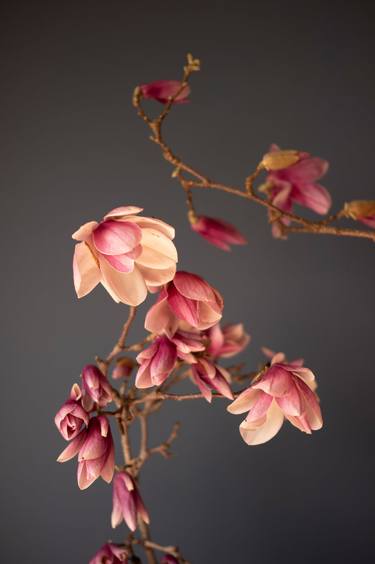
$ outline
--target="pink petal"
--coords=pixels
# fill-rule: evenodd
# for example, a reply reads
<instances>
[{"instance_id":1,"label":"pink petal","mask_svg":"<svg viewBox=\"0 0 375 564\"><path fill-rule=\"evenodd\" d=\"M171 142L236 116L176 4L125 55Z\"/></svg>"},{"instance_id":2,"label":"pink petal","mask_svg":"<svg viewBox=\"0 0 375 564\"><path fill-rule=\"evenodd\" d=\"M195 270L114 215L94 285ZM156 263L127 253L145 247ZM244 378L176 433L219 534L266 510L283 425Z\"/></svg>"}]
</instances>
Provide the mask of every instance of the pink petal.
<instances>
[{"instance_id":1,"label":"pink petal","mask_svg":"<svg viewBox=\"0 0 375 564\"><path fill-rule=\"evenodd\" d=\"M288 179L295 184L306 183L311 183L321 178L327 171L329 166L328 162L320 158L316 157L308 157L301 160L287 169L288 173Z\"/></svg>"},{"instance_id":2,"label":"pink petal","mask_svg":"<svg viewBox=\"0 0 375 564\"><path fill-rule=\"evenodd\" d=\"M95 246L98 251L106 255L120 255L133 250L140 243L142 234L140 228L135 224L131 222L111 220L106 220L97 227L93 234L93 241Z\"/></svg>"},{"instance_id":3,"label":"pink petal","mask_svg":"<svg viewBox=\"0 0 375 564\"><path fill-rule=\"evenodd\" d=\"M192 299L188 299L181 295L175 287L171 285L168 290L168 302L169 306L175 315L180 319L185 321L191 325L191 326L196 327L199 325L198 308L198 302Z\"/></svg>"},{"instance_id":4,"label":"pink petal","mask_svg":"<svg viewBox=\"0 0 375 564\"><path fill-rule=\"evenodd\" d=\"M88 239L92 234L92 233L98 225L98 222L94 221L91 221L84 224L76 231L72 234L72 238L79 241L84 241Z\"/></svg>"},{"instance_id":5,"label":"pink petal","mask_svg":"<svg viewBox=\"0 0 375 564\"><path fill-rule=\"evenodd\" d=\"M298 389L295 385L290 388L289 392L281 397L277 397L275 400L283 412L285 416L289 415L292 416L299 416L302 414L303 406L303 402Z\"/></svg>"},{"instance_id":6,"label":"pink petal","mask_svg":"<svg viewBox=\"0 0 375 564\"><path fill-rule=\"evenodd\" d=\"M108 261L109 264L116 270L120 272L127 273L132 272L134 268L134 260L125 254L120 255L103 255L103 258Z\"/></svg>"},{"instance_id":7,"label":"pink petal","mask_svg":"<svg viewBox=\"0 0 375 564\"><path fill-rule=\"evenodd\" d=\"M293 190L292 197L295 202L314 211L315 212L322 215L328 213L332 203L331 197L328 191L324 187L317 184L308 184L301 186L297 189Z\"/></svg>"},{"instance_id":8,"label":"pink petal","mask_svg":"<svg viewBox=\"0 0 375 564\"><path fill-rule=\"evenodd\" d=\"M115 464L115 454L114 447L113 443L112 443L105 463L102 469L101 474L102 479L106 482L109 483L112 481L114 472Z\"/></svg>"},{"instance_id":9,"label":"pink petal","mask_svg":"<svg viewBox=\"0 0 375 564\"><path fill-rule=\"evenodd\" d=\"M269 394L275 397L280 397L288 393L293 385L293 378L288 371L283 368L282 365L274 364L265 373L260 380L253 385L253 388L260 389Z\"/></svg>"},{"instance_id":10,"label":"pink petal","mask_svg":"<svg viewBox=\"0 0 375 564\"><path fill-rule=\"evenodd\" d=\"M74 285L76 293L79 298L83 297L93 290L101 280L101 274L97 263L93 255L88 246L84 241L75 245L73 260L73 273Z\"/></svg>"},{"instance_id":11,"label":"pink petal","mask_svg":"<svg viewBox=\"0 0 375 564\"><path fill-rule=\"evenodd\" d=\"M83 429L79 435L74 438L66 448L62 451L57 460L57 461L62 463L67 461L71 459L77 455L86 439L87 433L86 429Z\"/></svg>"},{"instance_id":12,"label":"pink petal","mask_svg":"<svg viewBox=\"0 0 375 564\"><path fill-rule=\"evenodd\" d=\"M178 328L178 319L174 315L168 304L167 299L164 298L152 306L146 315L145 322L145 329L152 333L160 334L166 332L167 335L172 336Z\"/></svg>"},{"instance_id":13,"label":"pink petal","mask_svg":"<svg viewBox=\"0 0 375 564\"><path fill-rule=\"evenodd\" d=\"M269 395L259 390L259 392L256 396L255 400L253 404L250 408L249 413L246 419L246 421L250 423L258 420L264 417L267 413L273 400L272 396Z\"/></svg>"},{"instance_id":14,"label":"pink petal","mask_svg":"<svg viewBox=\"0 0 375 564\"><path fill-rule=\"evenodd\" d=\"M211 302L215 300L215 295L212 288L207 282L197 275L182 271L178 271L175 276L173 283L180 294L187 298L194 300Z\"/></svg>"},{"instance_id":15,"label":"pink petal","mask_svg":"<svg viewBox=\"0 0 375 564\"><path fill-rule=\"evenodd\" d=\"M154 99L162 103L167 103L170 97L174 96L179 90L181 85L179 81L173 80L161 80L146 84L140 86L143 97L149 99ZM179 95L178 95L174 101L174 103L182 103L186 102L188 97L190 93L190 88L187 84L187 86L183 88Z\"/></svg>"},{"instance_id":16,"label":"pink petal","mask_svg":"<svg viewBox=\"0 0 375 564\"><path fill-rule=\"evenodd\" d=\"M227 411L233 414L241 414L249 411L255 404L259 395L264 393L262 391L254 389L253 387L249 387L249 388L245 390L227 407Z\"/></svg>"}]
</instances>

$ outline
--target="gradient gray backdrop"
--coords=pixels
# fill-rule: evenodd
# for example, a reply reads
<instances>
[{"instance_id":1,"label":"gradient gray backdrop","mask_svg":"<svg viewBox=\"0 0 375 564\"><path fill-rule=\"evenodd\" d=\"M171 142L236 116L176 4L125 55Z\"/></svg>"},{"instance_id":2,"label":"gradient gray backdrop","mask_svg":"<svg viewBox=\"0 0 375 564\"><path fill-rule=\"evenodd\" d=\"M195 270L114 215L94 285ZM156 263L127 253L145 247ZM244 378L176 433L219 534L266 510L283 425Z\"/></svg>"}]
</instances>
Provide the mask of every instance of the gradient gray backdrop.
<instances>
[{"instance_id":1,"label":"gradient gray backdrop","mask_svg":"<svg viewBox=\"0 0 375 564\"><path fill-rule=\"evenodd\" d=\"M115 304L102 288L78 302L71 283L72 232L81 224L120 204L136 204L176 225L181 268L198 272L218 287L225 296L225 320L244 321L254 339L245 357L255 367L262 344L287 352L290 358L302 355L318 375L325 421L324 430L309 437L286 425L273 441L261 447L246 447L238 433L240 418L226 414L223 401L210 407L205 402L168 406L153 422L152 441L164 438L177 417L184 425L174 448L176 456L169 462L157 458L145 468L142 487L152 518L152 532L160 543L178 543L193 564L374 562L374 488L374 245L367 241L305 235L291 236L289 242L273 241L262 209L217 193L197 194L198 210L233 221L247 237L250 244L228 255L208 245L191 232L185 218L183 196L130 104L132 89L136 84L163 78L177 78L187 50L202 59L202 73L193 79L192 103L175 109L167 127L167 137L177 152L216 179L239 184L271 142L303 149L327 158L332 165L324 183L331 191L336 207L351 198L374 198L374 8L371 2L239 2L167 2L92 1L4 2L1 9L1 152L2 331L1 386L2 497L1 562L84 563L106 539L120 540L125 529L110 530L111 490L101 481L81 493L76 486L76 462L58 465L54 460L65 444L53 424L53 417L83 365L112 346L127 310ZM143 337L140 315L132 339Z\"/></svg>"}]
</instances>

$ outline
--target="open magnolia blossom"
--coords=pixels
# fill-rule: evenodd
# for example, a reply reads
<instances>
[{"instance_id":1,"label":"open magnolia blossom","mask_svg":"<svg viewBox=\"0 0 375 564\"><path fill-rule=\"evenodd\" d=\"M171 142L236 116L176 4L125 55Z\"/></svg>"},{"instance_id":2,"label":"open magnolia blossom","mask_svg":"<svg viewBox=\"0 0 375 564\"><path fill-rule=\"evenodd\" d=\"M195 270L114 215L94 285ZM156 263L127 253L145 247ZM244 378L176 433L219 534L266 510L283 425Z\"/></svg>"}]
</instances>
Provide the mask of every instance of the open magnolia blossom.
<instances>
[{"instance_id":1,"label":"open magnolia blossom","mask_svg":"<svg viewBox=\"0 0 375 564\"><path fill-rule=\"evenodd\" d=\"M240 394L227 409L231 414L240 414L248 412L246 419L240 424L240 433L245 442L250 445L257 445L266 442L275 436L280 429L285 418L302 431L310 434L314 430L321 429L323 422L318 397L314 391L315 387L315 376L308 368L303 367L299 360L286 365L284 354L275 354L271 362L271 366L256 380L254 384Z\"/></svg>"},{"instance_id":2,"label":"open magnolia blossom","mask_svg":"<svg viewBox=\"0 0 375 564\"><path fill-rule=\"evenodd\" d=\"M100 282L115 301L136 306L145 300L148 289L162 285L173 279L176 270L177 252L172 240L175 234L174 228L159 219L140 216L142 208L134 206L123 206L112 210L106 214L101 222L91 221L81 226L72 236L78 243L75 247L73 265L74 283L77 295L80 298L91 292Z\"/></svg>"}]
</instances>

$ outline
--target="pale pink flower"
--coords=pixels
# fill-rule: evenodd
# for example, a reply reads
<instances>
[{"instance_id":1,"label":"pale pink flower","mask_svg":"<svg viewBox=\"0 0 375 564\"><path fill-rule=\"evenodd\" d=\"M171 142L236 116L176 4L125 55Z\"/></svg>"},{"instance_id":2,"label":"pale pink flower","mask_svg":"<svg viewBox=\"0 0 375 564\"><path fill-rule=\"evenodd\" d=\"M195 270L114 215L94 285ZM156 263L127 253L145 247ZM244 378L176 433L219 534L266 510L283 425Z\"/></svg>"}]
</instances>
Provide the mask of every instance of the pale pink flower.
<instances>
[{"instance_id":1,"label":"pale pink flower","mask_svg":"<svg viewBox=\"0 0 375 564\"><path fill-rule=\"evenodd\" d=\"M142 519L145 523L149 524L149 516L138 490L138 488L133 478L125 471L116 474L113 481L113 508L111 518L112 527L115 528L124 520L130 530L135 531L137 527L138 518Z\"/></svg>"},{"instance_id":2,"label":"pale pink flower","mask_svg":"<svg viewBox=\"0 0 375 564\"><path fill-rule=\"evenodd\" d=\"M204 216L200 216L191 225L192 229L213 245L223 250L227 251L231 250L230 245L243 245L247 243L246 239L243 236L234 226L227 222L220 219Z\"/></svg>"},{"instance_id":3,"label":"pale pink flower","mask_svg":"<svg viewBox=\"0 0 375 564\"><path fill-rule=\"evenodd\" d=\"M81 406L81 391L78 385L74 384L71 391L69 399L61 406L55 417L55 423L61 434L66 440L73 440L79 433L83 424L88 425L89 421L89 416L86 410Z\"/></svg>"},{"instance_id":4,"label":"pale pink flower","mask_svg":"<svg viewBox=\"0 0 375 564\"><path fill-rule=\"evenodd\" d=\"M65 462L71 459L78 454L78 469L77 473L78 485L80 489L87 489L95 480L101 476L105 482L111 483L114 471L114 446L110 427L107 418L102 415L90 419L88 428L81 431L71 442L58 458L58 462Z\"/></svg>"},{"instance_id":5,"label":"pale pink flower","mask_svg":"<svg viewBox=\"0 0 375 564\"><path fill-rule=\"evenodd\" d=\"M269 172L264 190L267 192L269 199L276 207L283 211L288 213L292 212L293 204L298 204L310 209L315 212L323 215L327 213L331 206L331 196L327 190L316 182L327 172L329 166L327 161L317 157L312 157L307 153L299 153L300 159L294 164L285 168ZM273 226L273 231L275 236L281 235L276 221ZM284 225L289 225L290 219L284 217L280 220ZM272 145L270 151L281 151L277 145Z\"/></svg>"},{"instance_id":6,"label":"pale pink flower","mask_svg":"<svg viewBox=\"0 0 375 564\"><path fill-rule=\"evenodd\" d=\"M222 316L223 300L218 291L211 286L199 276L187 272L179 271L171 282L164 287L159 294L157 303L152 306L146 315L145 324L145 328L152 333L160 334L164 332L171 336L176 332L180 321L184 321L193 328L201 330L209 328L220 320Z\"/></svg>"},{"instance_id":7,"label":"pale pink flower","mask_svg":"<svg viewBox=\"0 0 375 564\"><path fill-rule=\"evenodd\" d=\"M253 385L239 395L231 405L227 408L230 413L239 414L249 412L246 418L240 425L240 433L245 442L250 445L257 445L266 442L275 436L282 426L285 417L295 426L302 431L310 434L314 430L320 429L323 425L321 412L318 398L314 391L315 387L315 376L308 368L302 367L299 360L288 364L284 362L285 356L281 353L274 356L270 366Z\"/></svg>"},{"instance_id":8,"label":"pale pink flower","mask_svg":"<svg viewBox=\"0 0 375 564\"><path fill-rule=\"evenodd\" d=\"M87 409L92 409L94 402L100 407L104 407L112 401L112 388L104 374L94 365L86 365L83 369L82 374L83 394L83 404Z\"/></svg>"},{"instance_id":9,"label":"pale pink flower","mask_svg":"<svg viewBox=\"0 0 375 564\"><path fill-rule=\"evenodd\" d=\"M222 367L212 363L207 360L202 358L197 363L192 365L192 378L194 382L198 387L204 398L210 403L212 400L212 390L223 396L233 400L233 395L229 385L230 381L230 375L227 370Z\"/></svg>"},{"instance_id":10,"label":"pale pink flower","mask_svg":"<svg viewBox=\"0 0 375 564\"><path fill-rule=\"evenodd\" d=\"M90 561L89 564L118 564L122 563L127 564L129 555L127 551L124 546L119 545L108 542L99 549L99 550Z\"/></svg>"},{"instance_id":11,"label":"pale pink flower","mask_svg":"<svg viewBox=\"0 0 375 564\"><path fill-rule=\"evenodd\" d=\"M181 89L181 82L174 80L161 80L139 86L144 98L156 100L164 104L168 102L170 98L176 94ZM190 94L190 88L188 85L183 88L174 101L176 104L188 102L188 97Z\"/></svg>"},{"instance_id":12,"label":"pale pink flower","mask_svg":"<svg viewBox=\"0 0 375 564\"><path fill-rule=\"evenodd\" d=\"M214 358L222 357L223 358L229 358L238 354L246 348L250 341L250 335L245 332L243 324L239 323L240 324L230 324L222 327L218 323L206 331L209 340L209 344L207 348L207 353Z\"/></svg>"},{"instance_id":13,"label":"pale pink flower","mask_svg":"<svg viewBox=\"0 0 375 564\"><path fill-rule=\"evenodd\" d=\"M172 240L175 232L172 227L158 219L139 216L142 208L131 206L117 208L108 213L101 222L91 221L80 227L73 235L73 239L80 241L75 247L73 263L74 285L79 299L93 290L100 281L115 301L136 306L145 300L148 288L162 285L173 279L176 270L177 252Z\"/></svg>"},{"instance_id":14,"label":"pale pink flower","mask_svg":"<svg viewBox=\"0 0 375 564\"><path fill-rule=\"evenodd\" d=\"M174 368L177 358L176 345L169 340L167 336L160 336L147 348L142 351L137 357L137 361L140 365L136 377L135 385L139 388L147 388L153 386L159 386L166 380Z\"/></svg>"}]
</instances>

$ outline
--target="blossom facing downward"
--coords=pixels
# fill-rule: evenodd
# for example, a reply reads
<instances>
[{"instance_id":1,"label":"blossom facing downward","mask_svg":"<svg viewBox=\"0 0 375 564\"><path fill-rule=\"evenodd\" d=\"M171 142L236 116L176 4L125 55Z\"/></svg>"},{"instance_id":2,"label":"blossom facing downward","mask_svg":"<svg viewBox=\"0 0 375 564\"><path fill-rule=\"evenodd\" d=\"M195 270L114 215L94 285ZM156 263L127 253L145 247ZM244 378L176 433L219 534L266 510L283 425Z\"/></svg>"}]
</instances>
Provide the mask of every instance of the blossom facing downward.
<instances>
[{"instance_id":1,"label":"blossom facing downward","mask_svg":"<svg viewBox=\"0 0 375 564\"><path fill-rule=\"evenodd\" d=\"M115 475L113 482L113 508L111 518L111 522L113 529L121 523L123 519L131 531L136 531L138 518L141 518L145 523L149 524L149 515L144 505L136 484L133 478L126 472L120 472Z\"/></svg>"},{"instance_id":2,"label":"blossom facing downward","mask_svg":"<svg viewBox=\"0 0 375 564\"><path fill-rule=\"evenodd\" d=\"M81 226L72 236L78 243L75 247L73 262L74 283L77 296L81 298L91 292L100 282L115 301L135 306L143 302L147 295L147 290L156 286L160 286L172 280L176 271L177 251L172 241L175 234L174 228L158 219L139 216L142 208L131 206L123 206L110 211L101 222L91 221Z\"/></svg>"},{"instance_id":3,"label":"blossom facing downward","mask_svg":"<svg viewBox=\"0 0 375 564\"><path fill-rule=\"evenodd\" d=\"M375 201L361 200L356 200L345 204L342 214L344 216L361 222L371 228L375 229Z\"/></svg>"},{"instance_id":4,"label":"blossom facing downward","mask_svg":"<svg viewBox=\"0 0 375 564\"><path fill-rule=\"evenodd\" d=\"M89 422L89 416L86 410L82 407L80 399L81 399L81 391L78 385L76 383L72 388L69 399L64 403L58 411L55 417L55 423L58 429L65 440L73 440L79 433L83 424L87 426Z\"/></svg>"},{"instance_id":5,"label":"blossom facing downward","mask_svg":"<svg viewBox=\"0 0 375 564\"><path fill-rule=\"evenodd\" d=\"M181 82L174 80L161 80L142 85L139 87L144 98L149 99L153 99L161 103L166 104L171 97L175 96L181 87ZM188 98L190 94L190 88L187 84L181 91L175 99L173 103L179 104L188 102Z\"/></svg>"},{"instance_id":6,"label":"blossom facing downward","mask_svg":"<svg viewBox=\"0 0 375 564\"><path fill-rule=\"evenodd\" d=\"M228 411L233 414L240 414L248 412L246 419L240 424L240 432L243 439L248 445L257 445L266 442L275 436L280 429L286 417L293 425L302 431L309 434L313 431L321 428L323 424L319 401L315 391L315 376L308 368L301 366L300 361L288 364L284 362L285 356L281 353L274 356L269 367L254 384L240 394L233 403L228 406Z\"/></svg>"},{"instance_id":7,"label":"blossom facing downward","mask_svg":"<svg viewBox=\"0 0 375 564\"><path fill-rule=\"evenodd\" d=\"M299 152L297 162L284 168L278 168L269 172L266 183L259 188L266 193L270 202L279 209L291 214L293 205L297 204L310 209L318 214L325 215L329 210L331 206L331 197L328 190L316 182L328 171L328 162L318 157L312 157L309 153ZM283 217L273 223L273 233L276 237L280 236L279 222L285 225L289 225L290 219ZM277 145L272 145L268 154L270 158L274 152L284 154ZM271 221L274 219L271 212ZM279 160L282 164L283 159Z\"/></svg>"},{"instance_id":8,"label":"blossom facing downward","mask_svg":"<svg viewBox=\"0 0 375 564\"><path fill-rule=\"evenodd\" d=\"M167 336L160 336L147 348L142 351L137 357L137 361L140 365L136 377L135 385L139 388L148 388L152 386L158 386L162 384L170 374L174 368L177 358L176 346L169 340Z\"/></svg>"},{"instance_id":9,"label":"blossom facing downward","mask_svg":"<svg viewBox=\"0 0 375 564\"><path fill-rule=\"evenodd\" d=\"M195 222L194 220L191 224L192 229L213 245L225 251L230 251L231 249L230 245L243 245L247 243L246 239L243 236L234 226L229 223L222 220L205 216L199 216Z\"/></svg>"},{"instance_id":10,"label":"blossom facing downward","mask_svg":"<svg viewBox=\"0 0 375 564\"><path fill-rule=\"evenodd\" d=\"M82 381L84 394L83 401L84 405L92 409L94 402L100 407L104 407L112 401L112 388L104 374L94 365L87 365L83 368L82 375Z\"/></svg>"},{"instance_id":11,"label":"blossom facing downward","mask_svg":"<svg viewBox=\"0 0 375 564\"><path fill-rule=\"evenodd\" d=\"M238 354L246 348L250 341L250 335L246 333L243 324L239 323L240 324L230 324L222 327L218 323L206 331L209 340L209 344L207 348L207 353L214 358L229 358Z\"/></svg>"},{"instance_id":12,"label":"blossom facing downward","mask_svg":"<svg viewBox=\"0 0 375 564\"><path fill-rule=\"evenodd\" d=\"M114 446L110 427L107 418L102 415L91 418L87 429L82 430L71 442L58 458L58 462L65 462L71 459L78 454L78 468L77 475L78 485L80 489L87 489L97 478L102 477L104 481L111 483L114 471Z\"/></svg>"},{"instance_id":13,"label":"blossom facing downward","mask_svg":"<svg viewBox=\"0 0 375 564\"><path fill-rule=\"evenodd\" d=\"M145 321L145 328L152 333L160 334L165 333L170 336L176 332L180 321L184 321L193 328L201 330L209 328L220 320L222 316L223 304L223 300L219 292L199 276L183 271L178 271L173 280L163 288L159 294L157 302L151 307L146 316Z\"/></svg>"},{"instance_id":14,"label":"blossom facing downward","mask_svg":"<svg viewBox=\"0 0 375 564\"><path fill-rule=\"evenodd\" d=\"M214 364L205 359L201 358L197 363L192 365L192 379L199 389L205 399L211 404L212 398L212 390L223 396L233 400L233 394L229 386L230 380L230 375L228 371L222 367Z\"/></svg>"},{"instance_id":15,"label":"blossom facing downward","mask_svg":"<svg viewBox=\"0 0 375 564\"><path fill-rule=\"evenodd\" d=\"M127 564L128 560L128 553L124 546L118 545L108 542L102 546L99 550L90 561L89 564L116 564L123 563Z\"/></svg>"}]
</instances>

